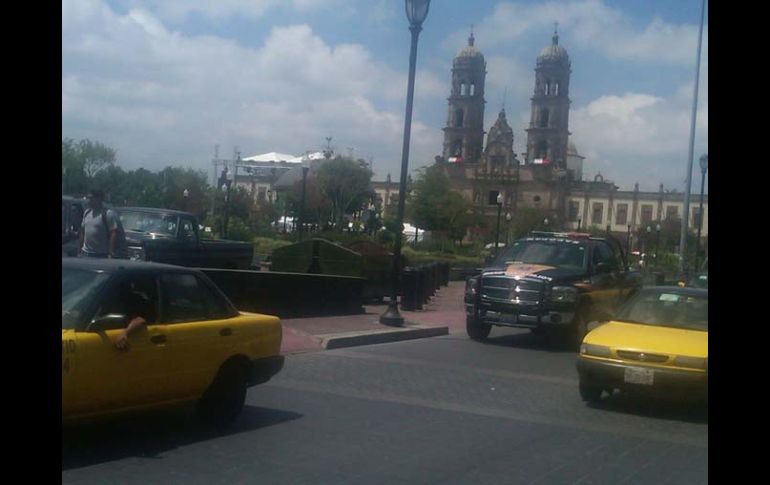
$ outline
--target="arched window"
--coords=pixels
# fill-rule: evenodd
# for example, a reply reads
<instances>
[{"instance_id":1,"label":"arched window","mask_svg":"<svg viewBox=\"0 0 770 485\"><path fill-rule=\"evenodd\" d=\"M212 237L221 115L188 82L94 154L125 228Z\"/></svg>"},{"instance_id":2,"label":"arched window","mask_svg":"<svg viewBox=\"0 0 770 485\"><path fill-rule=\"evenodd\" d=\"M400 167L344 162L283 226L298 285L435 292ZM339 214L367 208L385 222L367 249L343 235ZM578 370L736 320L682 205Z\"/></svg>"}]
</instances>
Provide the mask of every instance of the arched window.
<instances>
[{"instance_id":1,"label":"arched window","mask_svg":"<svg viewBox=\"0 0 770 485\"><path fill-rule=\"evenodd\" d=\"M557 82L558 83L554 83L554 96L558 96L559 92L559 83Z\"/></svg>"},{"instance_id":2,"label":"arched window","mask_svg":"<svg viewBox=\"0 0 770 485\"><path fill-rule=\"evenodd\" d=\"M544 95L547 96L549 95L549 90L550 80L548 80L545 82L544 89Z\"/></svg>"},{"instance_id":3,"label":"arched window","mask_svg":"<svg viewBox=\"0 0 770 485\"><path fill-rule=\"evenodd\" d=\"M536 154L535 158L546 158L547 156L548 145L547 141L543 140L542 140L538 142L536 149Z\"/></svg>"},{"instance_id":4,"label":"arched window","mask_svg":"<svg viewBox=\"0 0 770 485\"><path fill-rule=\"evenodd\" d=\"M549 111L547 108L543 108L540 113L540 127L544 128L548 127L549 117Z\"/></svg>"},{"instance_id":5,"label":"arched window","mask_svg":"<svg viewBox=\"0 0 770 485\"><path fill-rule=\"evenodd\" d=\"M455 127L462 127L463 123L464 113L462 109L457 109L455 112Z\"/></svg>"},{"instance_id":6,"label":"arched window","mask_svg":"<svg viewBox=\"0 0 770 485\"><path fill-rule=\"evenodd\" d=\"M470 86L470 96L474 96L475 94L475 83L472 83Z\"/></svg>"},{"instance_id":7,"label":"arched window","mask_svg":"<svg viewBox=\"0 0 770 485\"><path fill-rule=\"evenodd\" d=\"M463 81L461 84L460 89L460 95L462 96L466 96L467 94L467 88L468 88L467 84Z\"/></svg>"},{"instance_id":8,"label":"arched window","mask_svg":"<svg viewBox=\"0 0 770 485\"><path fill-rule=\"evenodd\" d=\"M461 139L457 139L453 141L451 150L452 156L461 156L462 154L462 141Z\"/></svg>"}]
</instances>

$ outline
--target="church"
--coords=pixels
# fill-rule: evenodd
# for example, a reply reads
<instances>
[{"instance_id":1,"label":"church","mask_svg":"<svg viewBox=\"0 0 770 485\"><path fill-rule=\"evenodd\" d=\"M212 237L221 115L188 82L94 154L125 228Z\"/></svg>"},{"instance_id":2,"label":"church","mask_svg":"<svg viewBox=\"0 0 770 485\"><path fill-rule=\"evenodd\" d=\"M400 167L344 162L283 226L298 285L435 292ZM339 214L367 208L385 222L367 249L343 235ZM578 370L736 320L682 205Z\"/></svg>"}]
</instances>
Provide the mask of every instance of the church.
<instances>
[{"instance_id":1,"label":"church","mask_svg":"<svg viewBox=\"0 0 770 485\"><path fill-rule=\"evenodd\" d=\"M435 165L440 167L450 180L451 186L473 204L474 211L482 216L497 217L499 201L503 214L514 213L524 207L541 210L552 221L550 226L577 230L592 227L625 236L641 229L648 230L665 219L680 218L684 207L683 193L664 191L662 183L657 192L641 192L637 183L632 191L624 191L598 174L591 180L583 180L583 159L570 139L569 124L571 62L566 49L560 45L558 32L554 31L550 44L543 48L537 56L529 126L526 130L526 149L519 158L514 150L514 133L507 121L504 107L498 114L497 119L486 134L484 128L486 62L471 33L467 44L453 60L451 90L448 100L448 112L441 155L435 157ZM696 197L691 198L690 228L697 230L700 215ZM702 236L708 236L708 200L704 196Z\"/></svg>"}]
</instances>

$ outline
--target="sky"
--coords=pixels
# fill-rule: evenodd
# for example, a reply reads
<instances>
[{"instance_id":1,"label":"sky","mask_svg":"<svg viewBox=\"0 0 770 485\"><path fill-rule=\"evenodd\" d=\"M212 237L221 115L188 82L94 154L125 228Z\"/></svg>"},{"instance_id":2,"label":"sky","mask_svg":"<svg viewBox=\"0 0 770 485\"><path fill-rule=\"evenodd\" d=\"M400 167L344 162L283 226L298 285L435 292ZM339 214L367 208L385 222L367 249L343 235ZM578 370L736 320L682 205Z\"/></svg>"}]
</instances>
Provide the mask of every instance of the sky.
<instances>
[{"instance_id":1,"label":"sky","mask_svg":"<svg viewBox=\"0 0 770 485\"><path fill-rule=\"evenodd\" d=\"M127 170L143 167L154 171L170 165L195 168L210 174L217 144L220 158L232 158L236 147L243 158L272 151L297 155L323 149L329 136L335 152L371 161L376 180L384 180L388 173L397 181L400 173L410 38L403 0L62 0L62 138L96 140L117 150L117 164ZM489 129L503 106L514 133L514 151L525 152L537 54L552 41L554 22L558 22L559 44L566 48L572 62L570 127L571 139L584 157L584 177L591 179L599 173L626 191L638 182L642 190L657 191L661 182L666 189L685 190L701 2L697 0L581 0L557 1L433 0L419 39L409 167L410 172L430 164L441 153L450 92L452 60L466 44L472 27L476 45L487 62L485 130ZM698 157L708 151L708 5L703 34L694 152L693 191L699 191Z\"/></svg>"}]
</instances>

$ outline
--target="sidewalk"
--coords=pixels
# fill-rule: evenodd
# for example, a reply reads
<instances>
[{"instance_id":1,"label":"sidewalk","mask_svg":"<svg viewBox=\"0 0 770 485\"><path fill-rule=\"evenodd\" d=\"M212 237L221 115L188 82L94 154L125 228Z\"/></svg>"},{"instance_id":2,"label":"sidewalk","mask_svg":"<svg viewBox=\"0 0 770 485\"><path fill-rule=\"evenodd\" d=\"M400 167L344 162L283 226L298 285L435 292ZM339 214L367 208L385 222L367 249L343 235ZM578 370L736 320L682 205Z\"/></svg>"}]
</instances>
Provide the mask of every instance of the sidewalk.
<instances>
[{"instance_id":1,"label":"sidewalk","mask_svg":"<svg viewBox=\"0 0 770 485\"><path fill-rule=\"evenodd\" d=\"M421 311L399 311L406 322L403 327L391 327L379 323L379 316L387 310L387 304L365 306L365 314L307 318L282 319L283 331L282 354L287 354L412 339L465 332L465 315L463 305L465 281L453 281L446 287L440 287Z\"/></svg>"}]
</instances>

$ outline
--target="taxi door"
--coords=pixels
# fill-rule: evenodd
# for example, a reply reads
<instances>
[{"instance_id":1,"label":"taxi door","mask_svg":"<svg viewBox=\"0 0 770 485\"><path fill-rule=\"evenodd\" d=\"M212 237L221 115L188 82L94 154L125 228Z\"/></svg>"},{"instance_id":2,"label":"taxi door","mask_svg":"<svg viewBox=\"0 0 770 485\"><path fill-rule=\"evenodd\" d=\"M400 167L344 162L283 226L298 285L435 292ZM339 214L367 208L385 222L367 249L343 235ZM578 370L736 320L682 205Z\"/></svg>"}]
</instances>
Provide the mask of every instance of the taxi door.
<instances>
[{"instance_id":1,"label":"taxi door","mask_svg":"<svg viewBox=\"0 0 770 485\"><path fill-rule=\"evenodd\" d=\"M216 307L211 300L209 289L195 274L181 272L163 274L160 279L161 283L161 318L167 329L168 337L168 349L173 365L172 369L173 375L170 386L175 394L187 397L198 397L210 384L224 361L233 354L234 342L237 332L232 319L223 318L217 312Z\"/></svg>"},{"instance_id":2,"label":"taxi door","mask_svg":"<svg viewBox=\"0 0 770 485\"><path fill-rule=\"evenodd\" d=\"M71 355L75 360L74 382L77 395L74 411L85 414L105 412L136 407L173 398L166 389L171 374L166 349L167 334L165 325L156 323L157 289L155 277L151 274L125 274L108 289L103 302L93 316L94 320L109 314L141 314L149 323L130 337L128 349L120 350L115 346L115 342L123 332L127 322L97 330L82 329L74 332L74 351ZM145 304L140 312L131 307L132 295L141 294Z\"/></svg>"},{"instance_id":3,"label":"taxi door","mask_svg":"<svg viewBox=\"0 0 770 485\"><path fill-rule=\"evenodd\" d=\"M62 415L64 416L73 412L76 407L76 395L74 374L76 370L76 359L75 361L76 349L75 333L74 329L62 329Z\"/></svg>"}]
</instances>

